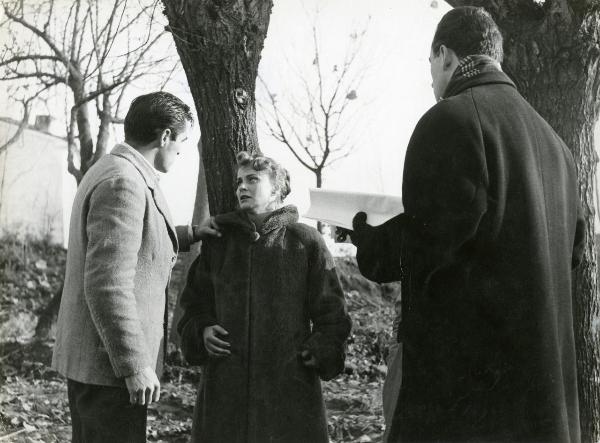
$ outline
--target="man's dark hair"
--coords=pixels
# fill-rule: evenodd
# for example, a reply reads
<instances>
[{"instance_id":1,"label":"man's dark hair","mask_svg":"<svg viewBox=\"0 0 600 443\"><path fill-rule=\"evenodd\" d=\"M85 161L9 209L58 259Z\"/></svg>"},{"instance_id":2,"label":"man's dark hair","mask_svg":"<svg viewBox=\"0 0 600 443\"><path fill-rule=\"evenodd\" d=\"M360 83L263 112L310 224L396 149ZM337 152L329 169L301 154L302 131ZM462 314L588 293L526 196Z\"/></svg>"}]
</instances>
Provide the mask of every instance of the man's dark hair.
<instances>
[{"instance_id":1,"label":"man's dark hair","mask_svg":"<svg viewBox=\"0 0 600 443\"><path fill-rule=\"evenodd\" d=\"M502 36L498 27L488 12L479 7L467 6L455 8L446 13L438 24L432 44L432 52L437 55L442 44L454 51L460 59L470 55L486 55L501 63L503 58Z\"/></svg>"},{"instance_id":2,"label":"man's dark hair","mask_svg":"<svg viewBox=\"0 0 600 443\"><path fill-rule=\"evenodd\" d=\"M171 139L175 140L180 132L184 130L187 121L193 124L193 116L189 106L170 93L160 91L136 97L131 104L124 122L126 140L134 141L140 143L149 143L156 139L157 135L162 131L167 128L171 130Z\"/></svg>"}]
</instances>

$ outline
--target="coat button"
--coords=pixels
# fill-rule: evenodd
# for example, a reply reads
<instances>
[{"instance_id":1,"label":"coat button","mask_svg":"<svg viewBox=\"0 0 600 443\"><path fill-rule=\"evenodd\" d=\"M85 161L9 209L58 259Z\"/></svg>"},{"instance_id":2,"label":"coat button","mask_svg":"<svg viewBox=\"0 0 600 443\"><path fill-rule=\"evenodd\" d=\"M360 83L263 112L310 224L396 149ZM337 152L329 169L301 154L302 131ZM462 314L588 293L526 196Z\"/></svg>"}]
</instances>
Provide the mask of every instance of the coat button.
<instances>
[{"instance_id":1,"label":"coat button","mask_svg":"<svg viewBox=\"0 0 600 443\"><path fill-rule=\"evenodd\" d=\"M256 242L260 239L260 234L258 232L254 232L253 235L253 241Z\"/></svg>"},{"instance_id":2,"label":"coat button","mask_svg":"<svg viewBox=\"0 0 600 443\"><path fill-rule=\"evenodd\" d=\"M177 259L177 256L172 256L172 260L171 258L172 263L175 263Z\"/></svg>"}]
</instances>

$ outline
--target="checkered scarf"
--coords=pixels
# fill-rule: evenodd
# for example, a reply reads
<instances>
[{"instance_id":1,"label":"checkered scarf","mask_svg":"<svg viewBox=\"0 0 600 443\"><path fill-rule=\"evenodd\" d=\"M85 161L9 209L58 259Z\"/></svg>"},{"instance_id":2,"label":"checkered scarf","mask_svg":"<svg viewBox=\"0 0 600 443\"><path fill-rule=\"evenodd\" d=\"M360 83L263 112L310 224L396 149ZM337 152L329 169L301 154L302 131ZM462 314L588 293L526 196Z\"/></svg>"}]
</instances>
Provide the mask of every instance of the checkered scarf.
<instances>
[{"instance_id":1,"label":"checkered scarf","mask_svg":"<svg viewBox=\"0 0 600 443\"><path fill-rule=\"evenodd\" d=\"M496 71L502 71L500 64L494 59L486 55L470 55L461 59L458 66L453 74L446 90L447 91L451 90L453 85L485 72Z\"/></svg>"}]
</instances>

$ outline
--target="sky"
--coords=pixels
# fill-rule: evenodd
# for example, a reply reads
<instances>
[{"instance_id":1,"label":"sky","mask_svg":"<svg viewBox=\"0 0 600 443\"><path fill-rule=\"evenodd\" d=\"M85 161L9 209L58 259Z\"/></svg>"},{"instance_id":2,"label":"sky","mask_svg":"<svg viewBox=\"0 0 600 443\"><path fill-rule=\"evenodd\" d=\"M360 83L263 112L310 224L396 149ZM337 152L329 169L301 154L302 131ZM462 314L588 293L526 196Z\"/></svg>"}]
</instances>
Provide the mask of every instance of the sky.
<instances>
[{"instance_id":1,"label":"sky","mask_svg":"<svg viewBox=\"0 0 600 443\"><path fill-rule=\"evenodd\" d=\"M400 196L404 156L411 133L421 115L435 103L432 90L428 59L430 43L439 19L451 8L441 0L275 0L258 73L283 102L300 89L299 76L314 71L311 26L316 25L323 67L330 67L340 64L354 32L366 29L356 65L364 72L364 78L356 90L357 98L348 105L348 130L345 135L355 146L350 156L324 172L324 189L383 193ZM189 146L171 171L163 176L161 183L176 224L190 223L192 215L198 168L197 142L200 136L199 127L195 125ZM309 188L315 186L314 176L300 165L286 147L271 136L259 117L258 134L261 151L281 162L292 174L292 192L285 202L297 205L302 215L309 207ZM57 118L58 128L64 128L69 103L59 88L45 104L39 103L32 113L32 123L36 114L50 114ZM193 102L183 70L180 66L165 88L180 97L194 109ZM7 95L6 81L0 84L0 116L19 119L21 110ZM156 90L157 78L135 82L128 89L129 98ZM156 52L177 55L172 39L168 37L156 48ZM111 144L123 140L123 127L118 125L113 130ZM157 12L158 27L167 25L166 17ZM596 139L600 141L600 123L596 127ZM7 138L8 134L0 134L0 139ZM55 0L59 4L68 0ZM131 0L141 3L147 0Z\"/></svg>"},{"instance_id":2,"label":"sky","mask_svg":"<svg viewBox=\"0 0 600 443\"><path fill-rule=\"evenodd\" d=\"M348 108L351 130L347 135L354 147L351 155L325 171L323 188L400 195L404 155L412 131L420 116L435 103L432 90L428 59L431 40L438 21L449 8L445 3L440 1L437 8L431 7L431 0L380 0L376 2L365 0L307 0L303 1L275 1L259 69L259 74L283 101L286 97L286 88L300 88L296 75L313 69L312 23L317 4L319 8L317 26L323 65L339 64L348 46L350 34L367 26L357 64L366 74L357 91L357 97ZM282 163L291 172L292 192L285 202L297 205L302 215L309 207L308 189L315 186L314 174L302 167L284 145L273 138L259 120L259 143L262 151ZM174 218L182 223L191 216L190 196L194 194L197 152L193 151L188 153L162 181L161 185L170 202ZM191 97L185 98L185 91L181 91L185 100L192 104Z\"/></svg>"},{"instance_id":3,"label":"sky","mask_svg":"<svg viewBox=\"0 0 600 443\"><path fill-rule=\"evenodd\" d=\"M354 147L351 155L325 171L323 188L331 189L383 193L400 195L404 154L411 133L420 116L434 104L428 60L430 42L438 21L450 7L442 1L424 0L287 0L274 2L268 33L258 72L282 101L300 88L299 76L313 69L312 25L316 25L323 66L340 64L351 40L350 33L366 29L356 64L364 73L364 78L356 89L358 98L350 103L347 137ZM161 178L161 185L169 203L176 224L189 223L192 215L198 165L198 154L195 146L200 135L198 125L194 127L190 145L170 172ZM283 144L271 137L259 119L259 144L263 152L281 162L290 172L292 179L292 193L285 203L297 204L302 215L309 207L308 189L315 186L313 174L302 167ZM193 102L184 73L181 68L165 89L180 97L193 108ZM46 105L35 108L33 114L53 113L62 123L68 106L60 91ZM131 97L153 91L156 85L146 81L133 84L128 93ZM2 115L18 118L18 110L0 90L0 105L6 112ZM123 139L122 125L113 130L112 143ZM156 50L176 53L172 42L167 41ZM158 20L167 20L158 13Z\"/></svg>"}]
</instances>

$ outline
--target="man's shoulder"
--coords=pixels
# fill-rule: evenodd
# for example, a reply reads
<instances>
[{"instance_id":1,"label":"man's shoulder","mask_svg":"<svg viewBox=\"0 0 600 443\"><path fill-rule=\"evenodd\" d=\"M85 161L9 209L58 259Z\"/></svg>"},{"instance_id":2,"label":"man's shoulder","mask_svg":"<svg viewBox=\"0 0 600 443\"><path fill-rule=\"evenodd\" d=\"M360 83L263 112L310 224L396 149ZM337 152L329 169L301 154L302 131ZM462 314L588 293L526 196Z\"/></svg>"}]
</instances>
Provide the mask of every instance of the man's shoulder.
<instances>
[{"instance_id":1,"label":"man's shoulder","mask_svg":"<svg viewBox=\"0 0 600 443\"><path fill-rule=\"evenodd\" d=\"M101 158L87 171L77 189L76 200L83 201L93 198L104 200L113 198L116 193L122 191L132 195L139 195L141 199L147 188L145 181L137 169L128 161L110 154L107 154Z\"/></svg>"},{"instance_id":2,"label":"man's shoulder","mask_svg":"<svg viewBox=\"0 0 600 443\"><path fill-rule=\"evenodd\" d=\"M469 98L461 94L442 100L430 108L419 120L413 132L411 139L411 143L429 143L436 140L442 139L446 140L449 134L456 134L465 130L474 129L477 124L477 115L476 110Z\"/></svg>"},{"instance_id":3,"label":"man's shoulder","mask_svg":"<svg viewBox=\"0 0 600 443\"><path fill-rule=\"evenodd\" d=\"M466 118L472 118L474 111L474 104L472 98L467 90L457 95L441 100L433 106L425 113L421 119L422 122L436 124L440 122L444 123L453 122L459 122Z\"/></svg>"},{"instance_id":4,"label":"man's shoulder","mask_svg":"<svg viewBox=\"0 0 600 443\"><path fill-rule=\"evenodd\" d=\"M125 159L111 154L107 154L102 157L88 170L83 179L81 185L86 185L94 187L98 184L107 180L128 182L133 183L144 183L143 178L138 170L132 163Z\"/></svg>"}]
</instances>

